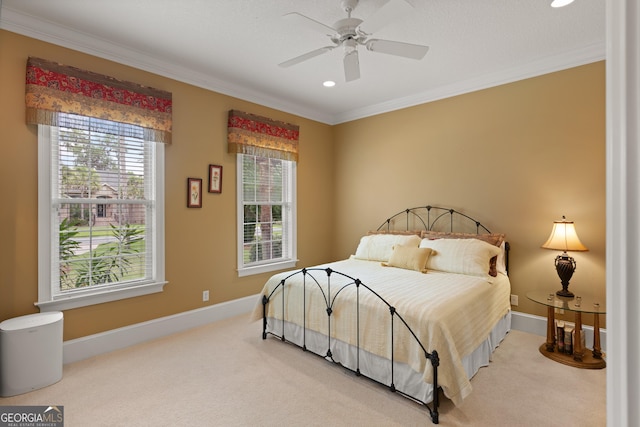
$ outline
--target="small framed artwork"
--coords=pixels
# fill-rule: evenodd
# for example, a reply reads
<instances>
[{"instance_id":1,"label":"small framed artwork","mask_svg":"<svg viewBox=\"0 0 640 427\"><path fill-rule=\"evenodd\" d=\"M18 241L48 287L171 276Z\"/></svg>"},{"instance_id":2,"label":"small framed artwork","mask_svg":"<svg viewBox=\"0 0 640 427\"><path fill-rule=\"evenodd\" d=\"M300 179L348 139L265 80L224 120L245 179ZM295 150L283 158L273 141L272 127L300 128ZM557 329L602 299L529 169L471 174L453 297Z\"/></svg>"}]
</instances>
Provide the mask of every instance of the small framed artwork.
<instances>
[{"instance_id":1,"label":"small framed artwork","mask_svg":"<svg viewBox=\"0 0 640 427\"><path fill-rule=\"evenodd\" d=\"M187 208L202 208L202 179L198 178L188 178L188 189Z\"/></svg>"},{"instance_id":2,"label":"small framed artwork","mask_svg":"<svg viewBox=\"0 0 640 427\"><path fill-rule=\"evenodd\" d=\"M222 187L222 166L218 165L209 165L209 184L208 193L221 193Z\"/></svg>"}]
</instances>

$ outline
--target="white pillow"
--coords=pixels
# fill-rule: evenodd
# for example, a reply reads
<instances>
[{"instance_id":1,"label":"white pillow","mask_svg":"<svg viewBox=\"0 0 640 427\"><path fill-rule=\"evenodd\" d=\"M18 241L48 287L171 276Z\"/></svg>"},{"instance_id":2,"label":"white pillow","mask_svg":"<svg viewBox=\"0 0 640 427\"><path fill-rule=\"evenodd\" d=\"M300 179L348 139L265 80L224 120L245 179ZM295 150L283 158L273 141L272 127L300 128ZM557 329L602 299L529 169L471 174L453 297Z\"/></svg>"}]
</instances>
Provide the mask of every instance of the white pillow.
<instances>
[{"instance_id":1,"label":"white pillow","mask_svg":"<svg viewBox=\"0 0 640 427\"><path fill-rule=\"evenodd\" d=\"M426 239L422 239L420 247L431 248L433 252L429 258L427 264L427 269L463 274L481 276L489 276L490 262L492 257L496 256L501 252L500 248L478 239L438 239L434 240Z\"/></svg>"},{"instance_id":2,"label":"white pillow","mask_svg":"<svg viewBox=\"0 0 640 427\"><path fill-rule=\"evenodd\" d=\"M414 234L410 235L382 234L362 236L354 257L360 259L375 261L388 262L393 250L393 246L397 245L418 247L422 238Z\"/></svg>"},{"instance_id":3,"label":"white pillow","mask_svg":"<svg viewBox=\"0 0 640 427\"><path fill-rule=\"evenodd\" d=\"M496 267L498 273L503 273L501 274L507 275L506 264L506 243L503 241L500 246L500 253L497 258Z\"/></svg>"}]
</instances>

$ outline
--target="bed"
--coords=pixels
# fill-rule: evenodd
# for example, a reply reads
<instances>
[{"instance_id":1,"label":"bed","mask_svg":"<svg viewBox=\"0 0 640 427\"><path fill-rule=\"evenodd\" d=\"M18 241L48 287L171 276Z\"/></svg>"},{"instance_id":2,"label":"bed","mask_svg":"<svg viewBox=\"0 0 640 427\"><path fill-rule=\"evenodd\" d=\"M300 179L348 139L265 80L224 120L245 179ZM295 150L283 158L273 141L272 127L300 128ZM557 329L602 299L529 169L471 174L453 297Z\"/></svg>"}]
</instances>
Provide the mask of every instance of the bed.
<instances>
[{"instance_id":1,"label":"bed","mask_svg":"<svg viewBox=\"0 0 640 427\"><path fill-rule=\"evenodd\" d=\"M481 367L489 364L491 354L510 330L511 316L509 297L508 259L509 247L502 234L492 233L478 221L455 209L427 206L406 209L391 216L381 225L361 238L356 250L348 259L273 275L265 284L252 315L253 319L262 319L262 339L272 336L319 355L356 373L378 382L428 408L433 423L438 423L439 390L457 406L472 392L471 378Z\"/></svg>"}]
</instances>

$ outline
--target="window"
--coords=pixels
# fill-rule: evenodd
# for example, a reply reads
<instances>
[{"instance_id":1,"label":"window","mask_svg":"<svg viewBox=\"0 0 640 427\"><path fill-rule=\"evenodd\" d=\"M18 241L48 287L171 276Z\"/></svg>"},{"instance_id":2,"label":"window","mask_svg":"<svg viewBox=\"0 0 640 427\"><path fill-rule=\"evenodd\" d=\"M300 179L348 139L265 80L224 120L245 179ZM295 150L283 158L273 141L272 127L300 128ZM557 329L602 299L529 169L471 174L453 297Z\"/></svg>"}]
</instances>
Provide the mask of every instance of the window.
<instances>
[{"instance_id":1,"label":"window","mask_svg":"<svg viewBox=\"0 0 640 427\"><path fill-rule=\"evenodd\" d=\"M60 113L57 126L39 125L39 300L37 304L42 311L67 309L162 291L164 283L164 144L145 141L143 128L137 126L83 116Z\"/></svg>"},{"instance_id":2,"label":"window","mask_svg":"<svg viewBox=\"0 0 640 427\"><path fill-rule=\"evenodd\" d=\"M294 267L296 262L296 220L295 187L296 162L245 154L237 154L238 246L238 272L241 276Z\"/></svg>"}]
</instances>

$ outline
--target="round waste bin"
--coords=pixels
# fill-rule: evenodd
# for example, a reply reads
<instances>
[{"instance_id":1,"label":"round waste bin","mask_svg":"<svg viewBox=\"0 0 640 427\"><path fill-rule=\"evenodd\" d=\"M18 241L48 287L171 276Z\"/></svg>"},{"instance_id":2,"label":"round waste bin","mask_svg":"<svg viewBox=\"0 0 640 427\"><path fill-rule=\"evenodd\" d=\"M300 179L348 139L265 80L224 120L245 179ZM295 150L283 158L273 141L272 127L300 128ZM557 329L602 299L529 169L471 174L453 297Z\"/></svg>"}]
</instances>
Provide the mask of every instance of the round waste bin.
<instances>
[{"instance_id":1,"label":"round waste bin","mask_svg":"<svg viewBox=\"0 0 640 427\"><path fill-rule=\"evenodd\" d=\"M5 397L21 394L47 386L57 382L62 378L63 362L63 312L46 312L18 317L0 322L0 396Z\"/></svg>"}]
</instances>

